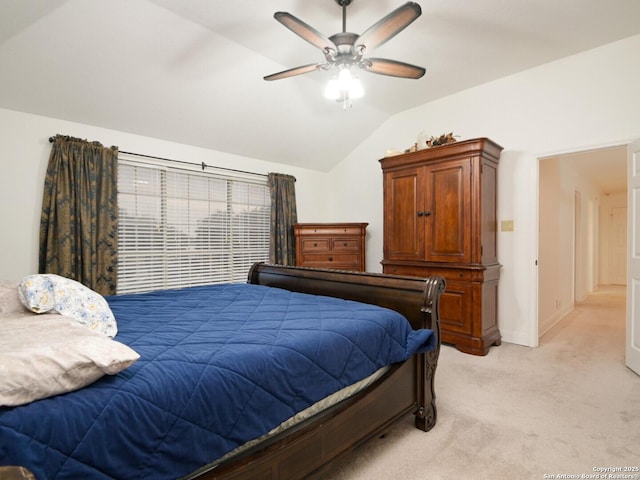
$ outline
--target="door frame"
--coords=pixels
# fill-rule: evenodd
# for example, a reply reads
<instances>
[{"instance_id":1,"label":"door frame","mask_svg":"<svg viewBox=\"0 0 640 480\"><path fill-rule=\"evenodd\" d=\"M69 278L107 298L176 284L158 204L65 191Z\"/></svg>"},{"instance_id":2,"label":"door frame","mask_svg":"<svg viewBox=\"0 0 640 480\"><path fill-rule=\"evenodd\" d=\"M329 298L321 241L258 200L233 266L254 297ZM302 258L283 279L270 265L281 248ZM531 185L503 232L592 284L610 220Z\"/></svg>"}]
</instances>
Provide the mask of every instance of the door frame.
<instances>
[{"instance_id":1,"label":"door frame","mask_svg":"<svg viewBox=\"0 0 640 480\"><path fill-rule=\"evenodd\" d=\"M573 154L583 152L618 147L628 147L635 140L625 140L595 145L590 145L583 148L578 147L564 150L541 152L536 155L537 163L536 173L537 177L537 181L535 213L537 226L535 238L536 257L535 264L535 280L534 284L535 290L535 311L534 320L531 330L531 346L536 348L539 344L540 334L540 320L539 316L540 308L539 270L540 246L540 209L539 205L540 199L540 162L550 157L554 157ZM631 255L627 254L627 265L629 265ZM575 283L575 265L572 274ZM629 204L629 200L627 200L628 211L630 211ZM627 182L630 174L628 170L627 175ZM574 286L574 299L575 297L575 285Z\"/></svg>"}]
</instances>

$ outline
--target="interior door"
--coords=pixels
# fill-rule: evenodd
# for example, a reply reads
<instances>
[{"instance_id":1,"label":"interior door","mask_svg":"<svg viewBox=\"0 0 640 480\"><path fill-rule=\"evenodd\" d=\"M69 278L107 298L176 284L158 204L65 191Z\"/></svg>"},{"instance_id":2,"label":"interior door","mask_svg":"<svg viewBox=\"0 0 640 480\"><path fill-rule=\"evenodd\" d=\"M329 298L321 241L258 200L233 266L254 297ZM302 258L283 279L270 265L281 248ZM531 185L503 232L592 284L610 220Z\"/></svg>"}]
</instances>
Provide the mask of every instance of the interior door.
<instances>
[{"instance_id":1,"label":"interior door","mask_svg":"<svg viewBox=\"0 0 640 480\"><path fill-rule=\"evenodd\" d=\"M640 138L630 144L628 150L628 258L627 281L627 319L626 342L626 365L640 376Z\"/></svg>"}]
</instances>

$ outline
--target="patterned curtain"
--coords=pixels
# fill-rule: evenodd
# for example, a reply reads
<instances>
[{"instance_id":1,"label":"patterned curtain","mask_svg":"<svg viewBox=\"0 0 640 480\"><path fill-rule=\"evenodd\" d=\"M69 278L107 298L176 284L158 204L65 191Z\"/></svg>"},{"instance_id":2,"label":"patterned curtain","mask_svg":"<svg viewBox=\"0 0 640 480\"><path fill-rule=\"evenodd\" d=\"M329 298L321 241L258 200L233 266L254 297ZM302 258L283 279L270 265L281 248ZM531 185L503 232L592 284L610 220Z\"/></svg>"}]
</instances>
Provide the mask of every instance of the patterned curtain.
<instances>
[{"instance_id":1,"label":"patterned curtain","mask_svg":"<svg viewBox=\"0 0 640 480\"><path fill-rule=\"evenodd\" d=\"M106 148L99 143L60 135L54 138L45 180L43 203L40 227L39 272L56 274L73 279L102 294L116 294L118 233L117 202L117 147Z\"/></svg>"},{"instance_id":2,"label":"patterned curtain","mask_svg":"<svg viewBox=\"0 0 640 480\"><path fill-rule=\"evenodd\" d=\"M286 265L295 266L295 239L293 230L293 226L297 221L297 214L295 192L295 177L283 174L270 173L268 176L268 182L270 191L271 207L270 248L270 254L269 261L274 264Z\"/></svg>"}]
</instances>

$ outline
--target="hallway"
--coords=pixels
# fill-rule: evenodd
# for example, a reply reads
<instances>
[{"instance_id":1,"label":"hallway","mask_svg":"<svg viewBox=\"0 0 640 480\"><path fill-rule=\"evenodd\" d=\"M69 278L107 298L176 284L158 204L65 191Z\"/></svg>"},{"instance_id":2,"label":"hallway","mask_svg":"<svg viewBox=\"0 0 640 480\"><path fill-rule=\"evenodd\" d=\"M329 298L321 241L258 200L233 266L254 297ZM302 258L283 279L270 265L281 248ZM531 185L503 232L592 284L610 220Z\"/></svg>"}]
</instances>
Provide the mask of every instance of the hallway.
<instances>
[{"instance_id":1,"label":"hallway","mask_svg":"<svg viewBox=\"0 0 640 480\"><path fill-rule=\"evenodd\" d=\"M583 302L576 302L574 309L557 323L551 330L541 337L540 342L541 347L548 344L553 344L557 341L562 343L562 347L568 351L586 349L590 352L604 354L611 361L619 361L624 364L626 330L626 286L618 285L600 285L596 291L587 296Z\"/></svg>"}]
</instances>

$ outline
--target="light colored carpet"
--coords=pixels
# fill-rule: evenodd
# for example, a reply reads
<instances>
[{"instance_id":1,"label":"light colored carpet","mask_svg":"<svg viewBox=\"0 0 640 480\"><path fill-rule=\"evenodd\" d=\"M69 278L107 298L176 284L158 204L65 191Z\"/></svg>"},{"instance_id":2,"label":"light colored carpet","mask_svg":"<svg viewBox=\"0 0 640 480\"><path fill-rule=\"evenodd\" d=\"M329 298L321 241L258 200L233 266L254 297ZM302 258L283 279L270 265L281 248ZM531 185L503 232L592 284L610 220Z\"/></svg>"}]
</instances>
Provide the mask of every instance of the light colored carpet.
<instances>
[{"instance_id":1,"label":"light colored carpet","mask_svg":"<svg viewBox=\"0 0 640 480\"><path fill-rule=\"evenodd\" d=\"M623 287L603 287L580 304L542 339L538 348L529 348L506 343L492 348L486 358L464 354L451 347L443 346L436 376L438 420L433 430L427 433L414 429L412 415L401 421L383 438L372 440L323 474L322 479L330 480L505 479L584 478L596 474L595 468L640 466L640 378L624 365L625 331L625 291Z\"/></svg>"}]
</instances>

